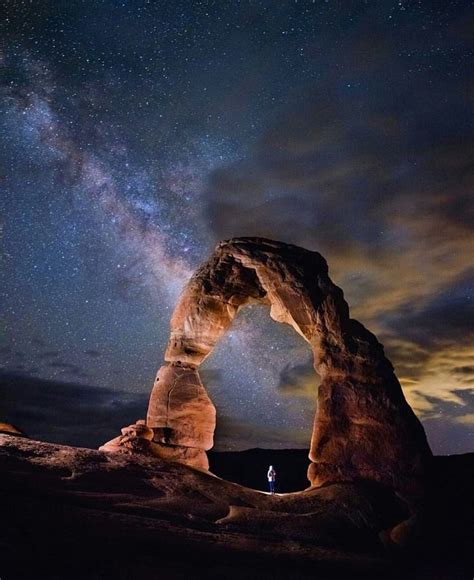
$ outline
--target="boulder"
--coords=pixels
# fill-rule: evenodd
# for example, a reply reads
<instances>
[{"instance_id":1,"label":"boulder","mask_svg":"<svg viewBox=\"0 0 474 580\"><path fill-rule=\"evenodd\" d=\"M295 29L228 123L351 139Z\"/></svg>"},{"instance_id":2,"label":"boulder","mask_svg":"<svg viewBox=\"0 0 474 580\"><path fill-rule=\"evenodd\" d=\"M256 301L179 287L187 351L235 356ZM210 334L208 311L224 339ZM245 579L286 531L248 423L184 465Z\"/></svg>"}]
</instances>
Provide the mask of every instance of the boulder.
<instances>
[{"instance_id":1,"label":"boulder","mask_svg":"<svg viewBox=\"0 0 474 580\"><path fill-rule=\"evenodd\" d=\"M121 435L109 441L100 447L99 450L106 453L119 453L124 454L153 456L161 459L177 461L200 469L209 470L209 465L207 455L203 449L181 445L174 445L166 438L166 445L159 441L153 441L154 437L158 438L158 428L156 433L151 428L147 426L144 420L138 420L136 423L121 429Z\"/></svg>"},{"instance_id":2,"label":"boulder","mask_svg":"<svg viewBox=\"0 0 474 580\"><path fill-rule=\"evenodd\" d=\"M138 420L136 423L121 429L121 435L109 441L100 447L99 451L114 453L144 453L148 454L152 453L150 445L154 435L152 430L147 426L144 420Z\"/></svg>"},{"instance_id":3,"label":"boulder","mask_svg":"<svg viewBox=\"0 0 474 580\"><path fill-rule=\"evenodd\" d=\"M13 436L22 437L27 437L27 435L21 431L21 430L9 423L4 422L0 422L0 434L4 434Z\"/></svg>"}]
</instances>

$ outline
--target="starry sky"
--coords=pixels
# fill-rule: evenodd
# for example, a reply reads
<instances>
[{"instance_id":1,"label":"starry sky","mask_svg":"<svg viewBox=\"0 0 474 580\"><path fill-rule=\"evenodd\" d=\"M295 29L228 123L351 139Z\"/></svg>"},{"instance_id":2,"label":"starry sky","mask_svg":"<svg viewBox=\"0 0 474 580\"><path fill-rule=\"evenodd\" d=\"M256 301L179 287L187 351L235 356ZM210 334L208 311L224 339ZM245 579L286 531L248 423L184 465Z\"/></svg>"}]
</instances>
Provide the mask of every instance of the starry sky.
<instances>
[{"instance_id":1,"label":"starry sky","mask_svg":"<svg viewBox=\"0 0 474 580\"><path fill-rule=\"evenodd\" d=\"M474 221L473 217L474 85L472 77L474 15L469 2L284 0L155 1L147 0L5 0L0 26L1 144L0 150L2 299L0 419L15 423L33 437L77 445L97 446L146 413L147 399L166 346L172 308L185 282L221 239L254 234L319 250L329 262L331 278L343 289L354 316L379 336L393 362L407 398L423 422L435 453L461 453L474 448ZM202 377L218 410L217 449L305 447L309 444L318 380L312 369L309 348L290 328L271 321L265 306L242 309L230 331L203 365Z\"/></svg>"}]
</instances>

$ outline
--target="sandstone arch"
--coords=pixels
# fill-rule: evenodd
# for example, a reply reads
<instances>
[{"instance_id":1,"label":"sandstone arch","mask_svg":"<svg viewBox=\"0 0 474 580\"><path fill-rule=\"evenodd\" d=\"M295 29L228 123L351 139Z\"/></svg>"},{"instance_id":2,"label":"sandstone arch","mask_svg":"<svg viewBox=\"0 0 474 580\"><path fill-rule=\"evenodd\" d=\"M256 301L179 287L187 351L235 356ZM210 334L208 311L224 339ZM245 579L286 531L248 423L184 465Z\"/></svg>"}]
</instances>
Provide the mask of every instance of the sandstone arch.
<instances>
[{"instance_id":1,"label":"sandstone arch","mask_svg":"<svg viewBox=\"0 0 474 580\"><path fill-rule=\"evenodd\" d=\"M310 345L314 356L314 365L321 378L309 457L311 462L307 475L312 485L362 478L375 480L406 490L422 475L425 462L431 454L423 428L405 399L391 363L384 355L383 347L364 326L349 316L349 308L340 289L329 279L327 263L319 253L283 243L259 238L237 238L219 243L213 254L194 274L180 296L171 320L171 332L163 366L159 370L149 403L147 426L153 429L155 451L162 456L205 468L209 467L205 451L212 447L215 424L215 409L200 379L198 368L230 325L238 310L250 301L269 304L271 318L291 325Z\"/></svg>"}]
</instances>

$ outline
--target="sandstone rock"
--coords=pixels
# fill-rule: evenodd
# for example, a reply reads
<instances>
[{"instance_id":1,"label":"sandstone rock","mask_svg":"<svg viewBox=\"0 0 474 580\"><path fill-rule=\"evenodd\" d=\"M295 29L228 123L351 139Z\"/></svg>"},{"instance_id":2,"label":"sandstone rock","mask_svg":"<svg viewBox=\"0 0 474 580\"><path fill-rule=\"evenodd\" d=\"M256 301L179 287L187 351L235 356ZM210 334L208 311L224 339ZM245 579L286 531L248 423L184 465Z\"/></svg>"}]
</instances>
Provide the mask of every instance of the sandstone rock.
<instances>
[{"instance_id":1,"label":"sandstone rock","mask_svg":"<svg viewBox=\"0 0 474 580\"><path fill-rule=\"evenodd\" d=\"M240 486L182 464L140 454L107 454L91 449L70 447L0 434L0 508L3 524L0 528L0 567L6 578L156 578L158 569L162 578L323 578L397 579L402 578L471 578L473 546L472 523L474 455L436 458L423 511L422 537L408 544L409 553L391 541L387 553L382 553L377 538L383 529L391 531L409 515L394 493L376 482L338 483L295 493L272 496ZM228 515L234 520L214 524ZM398 540L400 528L393 535Z\"/></svg>"},{"instance_id":2,"label":"sandstone rock","mask_svg":"<svg viewBox=\"0 0 474 580\"><path fill-rule=\"evenodd\" d=\"M153 453L159 457L185 463L194 467L205 469L209 469L209 462L205 451L211 449L213 445L213 437L216 424L216 410L201 382L198 371L189 361L184 362L177 360L163 365L158 372L150 399L147 420L147 424L154 432Z\"/></svg>"},{"instance_id":3,"label":"sandstone rock","mask_svg":"<svg viewBox=\"0 0 474 580\"><path fill-rule=\"evenodd\" d=\"M138 420L136 423L121 429L121 435L102 445L99 449L99 451L118 453L141 453L152 454L150 446L154 436L153 432L146 424L144 420Z\"/></svg>"},{"instance_id":4,"label":"sandstone rock","mask_svg":"<svg viewBox=\"0 0 474 580\"><path fill-rule=\"evenodd\" d=\"M419 514L414 513L410 518L401 522L391 529L389 533L389 537L392 543L401 548L405 549L409 547L413 547L420 540L421 534L421 523Z\"/></svg>"},{"instance_id":5,"label":"sandstone rock","mask_svg":"<svg viewBox=\"0 0 474 580\"><path fill-rule=\"evenodd\" d=\"M209 469L209 463L207 455L203 449L181 445L173 445L166 437L166 445L158 441L153 441L154 436L158 440L160 431L159 429L153 430L147 426L144 420L138 420L136 423L121 429L121 435L107 442L98 449L102 452L152 456L162 459L181 462L196 468L207 470Z\"/></svg>"},{"instance_id":6,"label":"sandstone rock","mask_svg":"<svg viewBox=\"0 0 474 580\"><path fill-rule=\"evenodd\" d=\"M150 446L149 451L156 457L162 459L180 462L195 468L207 470L209 469L209 461L206 453L204 450L193 447L180 446L176 445L170 445L152 442Z\"/></svg>"},{"instance_id":7,"label":"sandstone rock","mask_svg":"<svg viewBox=\"0 0 474 580\"><path fill-rule=\"evenodd\" d=\"M0 422L0 434L5 434L15 436L23 437L27 437L25 433L24 433L16 427L9 423L4 422Z\"/></svg>"},{"instance_id":8,"label":"sandstone rock","mask_svg":"<svg viewBox=\"0 0 474 580\"><path fill-rule=\"evenodd\" d=\"M308 474L312 485L317 486L331 482L364 479L375 480L412 494L417 495L425 465L431 454L423 428L406 401L393 369L376 337L361 324L349 317L349 308L340 289L329 279L327 263L320 254L287 244L258 238L236 238L219 244L211 257L195 273L183 291L172 316L170 338L165 356L166 365L160 369L150 400L147 423L155 432L155 440L163 446L175 445L204 450L212 446L215 412L200 380L197 369L229 327L239 308L250 302L260 302L270 305L270 316L277 321L289 324L311 345L315 369L321 377L310 454L311 464Z\"/></svg>"},{"instance_id":9,"label":"sandstone rock","mask_svg":"<svg viewBox=\"0 0 474 580\"><path fill-rule=\"evenodd\" d=\"M216 422L216 411L202 384L197 370L179 362L165 364L159 369L150 401L147 421L147 425L152 428L155 434L154 440L167 445L191 447L207 450L213 447L213 438Z\"/></svg>"},{"instance_id":10,"label":"sandstone rock","mask_svg":"<svg viewBox=\"0 0 474 580\"><path fill-rule=\"evenodd\" d=\"M151 563L146 576L156 577L156 570L163 571L162 561L175 546L178 561L186 560L194 545L198 558L186 573L177 573L176 564L161 576L166 578L229 577L227 573L206 574L205 561L214 562L219 553L226 559L237 549L237 559L245 558L251 548L259 557L266 552L271 559L291 558L290 573L283 577L312 578L312 574L300 576L295 568L298 559L319 557L321 547L330 546L340 554L350 538L350 549L361 546L360 537L372 536L378 531L381 515L369 492L359 484L340 484L277 497L246 488L176 462L165 461L139 453L103 453L90 449L71 447L0 435L0 507L7 516L8 525L0 526L0 548L13 539L22 552L34 540L36 558L49 546L48 559L55 562L62 553L74 568L89 554L83 542L91 540L97 551L86 574L79 576L88 578L102 563L105 546L110 546L114 561L121 557L120 565L100 575L107 577L123 577L123 562L134 561L133 571L128 567L126 577L138 579L137 566L144 557ZM48 574L15 574L11 578L47 578ZM251 578L284 576L269 574L265 566L264 573L252 574ZM241 570L234 578L248 577L250 566ZM217 524L231 509L232 520ZM73 546L78 546L78 559L71 560ZM65 578L63 567L54 577ZM25 540L25 530L30 531ZM394 525L400 518L388 524Z\"/></svg>"},{"instance_id":11,"label":"sandstone rock","mask_svg":"<svg viewBox=\"0 0 474 580\"><path fill-rule=\"evenodd\" d=\"M342 512L338 514L321 512L298 514L258 509L249 507L230 505L228 515L217 520L216 524L223 526L228 526L232 529L254 533L267 533L275 537L290 537L295 540L302 540L322 546L346 546L376 549L380 542L377 535L367 527L367 523L354 521L353 514Z\"/></svg>"}]
</instances>

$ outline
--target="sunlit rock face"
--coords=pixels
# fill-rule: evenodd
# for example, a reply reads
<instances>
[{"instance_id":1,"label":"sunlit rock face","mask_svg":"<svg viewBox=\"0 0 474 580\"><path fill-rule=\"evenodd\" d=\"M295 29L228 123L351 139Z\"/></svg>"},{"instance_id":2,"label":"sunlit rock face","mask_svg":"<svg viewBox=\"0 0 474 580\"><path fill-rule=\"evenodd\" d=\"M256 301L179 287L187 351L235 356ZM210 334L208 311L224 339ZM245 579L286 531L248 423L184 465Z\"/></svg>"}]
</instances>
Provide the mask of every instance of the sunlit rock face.
<instances>
[{"instance_id":1,"label":"sunlit rock face","mask_svg":"<svg viewBox=\"0 0 474 580\"><path fill-rule=\"evenodd\" d=\"M197 369L229 327L240 308L252 301L270 305L270 316L277 321L289 324L312 346L314 366L321 378L310 452L309 480L314 487L330 482L360 479L373 479L415 493L426 461L431 455L423 428L406 401L390 362L384 355L383 347L364 326L349 316L349 308L340 289L329 279L327 263L319 253L283 243L259 238L236 238L219 244L211 257L195 273L180 296L171 320L171 333L165 356L166 363L160 370L150 399L147 424L155 432L154 441L167 450L167 457L182 460L182 448L195 449L199 458L195 464L192 459L187 463L203 466L202 456L196 451L210 450L215 423L215 410L199 378Z\"/></svg>"}]
</instances>

